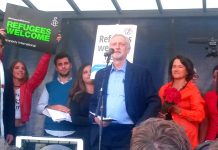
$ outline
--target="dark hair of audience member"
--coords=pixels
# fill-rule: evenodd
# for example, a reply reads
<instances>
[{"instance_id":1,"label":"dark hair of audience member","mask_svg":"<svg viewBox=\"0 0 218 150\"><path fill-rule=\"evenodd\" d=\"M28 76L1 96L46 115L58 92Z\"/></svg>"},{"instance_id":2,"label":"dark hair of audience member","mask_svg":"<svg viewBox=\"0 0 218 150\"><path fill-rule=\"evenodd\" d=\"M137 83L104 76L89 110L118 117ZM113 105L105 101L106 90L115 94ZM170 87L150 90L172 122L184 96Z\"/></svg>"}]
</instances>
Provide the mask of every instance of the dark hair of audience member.
<instances>
[{"instance_id":1,"label":"dark hair of audience member","mask_svg":"<svg viewBox=\"0 0 218 150\"><path fill-rule=\"evenodd\" d=\"M159 118L150 118L143 122L138 126L136 126L133 130L130 149L133 150L191 150L191 146L186 135L184 130L172 121L166 120Z\"/></svg>"}]
</instances>

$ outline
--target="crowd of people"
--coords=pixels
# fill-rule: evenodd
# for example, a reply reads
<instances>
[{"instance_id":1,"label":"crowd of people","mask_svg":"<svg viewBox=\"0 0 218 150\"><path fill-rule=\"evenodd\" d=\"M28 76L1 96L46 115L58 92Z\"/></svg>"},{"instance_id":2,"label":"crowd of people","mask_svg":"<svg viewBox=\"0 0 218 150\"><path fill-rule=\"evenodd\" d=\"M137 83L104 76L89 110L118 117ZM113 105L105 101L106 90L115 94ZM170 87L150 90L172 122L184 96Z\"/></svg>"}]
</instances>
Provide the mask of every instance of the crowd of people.
<instances>
[{"instance_id":1,"label":"crowd of people","mask_svg":"<svg viewBox=\"0 0 218 150\"><path fill-rule=\"evenodd\" d=\"M38 103L37 110L39 114L43 114L45 110L50 109L67 113L71 116L72 123L66 120L57 122L46 116L44 123L44 132L43 136L65 138L79 138L83 139L85 150L130 150L193 150L199 148L202 142L210 140L215 141L218 134L218 114L217 110L218 104L218 65L215 66L212 72L213 86L213 90L209 91L203 96L195 83L195 76L194 65L190 59L179 55L174 57L169 64L168 74L170 80L157 91L153 82L152 77L148 70L141 66L129 62L126 58L131 48L129 39L125 36L121 34L115 34L110 40L109 47L114 50L112 56L112 64L98 71L94 80L90 79L91 71L91 64L84 64L78 69L76 78L72 78L71 74L72 66L72 62L70 56L63 52L56 54L54 61L57 77L46 84ZM23 61L17 60L12 63L10 70L6 70L1 60L0 62L1 104L0 121L1 137L4 137L8 144L13 144L17 135L28 135L26 129L26 123L29 121L31 110L32 95L34 91L41 83L46 75L51 57L51 54L45 53L41 58L33 74L29 77L27 67ZM5 41L5 33L3 29L0 29L0 57L2 57ZM216 142L209 147L216 147ZM112 118L105 120L102 118Z\"/></svg>"}]
</instances>

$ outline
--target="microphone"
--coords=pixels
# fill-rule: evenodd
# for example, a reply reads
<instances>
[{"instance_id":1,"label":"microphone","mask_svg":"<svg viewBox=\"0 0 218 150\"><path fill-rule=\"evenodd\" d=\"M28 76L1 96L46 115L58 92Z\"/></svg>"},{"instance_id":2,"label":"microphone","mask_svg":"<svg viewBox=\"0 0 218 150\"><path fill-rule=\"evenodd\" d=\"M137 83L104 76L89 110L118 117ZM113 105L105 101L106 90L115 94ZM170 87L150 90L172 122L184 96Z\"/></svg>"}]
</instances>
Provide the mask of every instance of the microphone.
<instances>
[{"instance_id":1,"label":"microphone","mask_svg":"<svg viewBox=\"0 0 218 150\"><path fill-rule=\"evenodd\" d=\"M111 48L103 54L105 55L103 56L107 57L111 56L114 52L114 50L115 49Z\"/></svg>"}]
</instances>

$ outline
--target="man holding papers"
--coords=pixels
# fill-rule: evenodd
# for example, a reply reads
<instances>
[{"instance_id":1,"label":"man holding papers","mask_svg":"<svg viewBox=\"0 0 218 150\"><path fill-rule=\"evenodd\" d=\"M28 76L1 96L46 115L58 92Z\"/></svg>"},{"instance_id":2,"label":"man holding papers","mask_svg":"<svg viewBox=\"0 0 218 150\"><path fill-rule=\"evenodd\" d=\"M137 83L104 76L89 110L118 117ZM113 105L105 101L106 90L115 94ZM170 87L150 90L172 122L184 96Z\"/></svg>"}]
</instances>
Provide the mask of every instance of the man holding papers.
<instances>
[{"instance_id":1,"label":"man holding papers","mask_svg":"<svg viewBox=\"0 0 218 150\"><path fill-rule=\"evenodd\" d=\"M45 132L45 136L65 137L68 136L72 135L74 132L72 128L73 127L71 123L67 118L68 114L70 110L67 107L68 98L69 92L73 84L72 78L70 73L72 66L70 57L66 54L64 53L60 53L55 56L54 61L55 66L58 74L58 77L52 81L46 84L46 85L40 98L37 109L41 114L45 114L47 116L45 120L44 126ZM62 115L64 111L65 115Z\"/></svg>"}]
</instances>

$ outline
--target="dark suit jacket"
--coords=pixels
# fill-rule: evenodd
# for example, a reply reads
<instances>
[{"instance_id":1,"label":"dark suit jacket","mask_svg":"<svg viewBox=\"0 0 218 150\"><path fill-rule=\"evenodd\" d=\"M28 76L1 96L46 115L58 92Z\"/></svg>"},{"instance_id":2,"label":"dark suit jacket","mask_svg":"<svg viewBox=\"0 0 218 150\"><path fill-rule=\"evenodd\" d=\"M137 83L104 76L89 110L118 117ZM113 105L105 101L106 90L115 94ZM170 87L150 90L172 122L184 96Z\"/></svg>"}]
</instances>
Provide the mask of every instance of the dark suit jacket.
<instances>
[{"instance_id":1,"label":"dark suit jacket","mask_svg":"<svg viewBox=\"0 0 218 150\"><path fill-rule=\"evenodd\" d=\"M14 135L15 129L15 99L13 87L12 73L9 71L5 69L4 68L5 80L4 90L3 101L3 119L5 135L10 134Z\"/></svg>"},{"instance_id":2,"label":"dark suit jacket","mask_svg":"<svg viewBox=\"0 0 218 150\"><path fill-rule=\"evenodd\" d=\"M124 86L125 94L125 99L127 112L130 117L134 123L135 124L137 124L149 118L150 117L156 117L161 108L161 102L159 97L153 85L152 79L150 73L144 68L134 64L127 62L127 66L125 76ZM95 89L93 97L90 103L90 111L95 112L98 102L98 97L101 86L103 79L104 78L105 78L103 87L103 93L102 91L103 99L104 109L103 113L105 117L106 113L106 108L105 103L106 105L107 89L108 81L111 69L111 64L110 66L97 72L95 79L94 86L95 84ZM105 73L105 77L104 76Z\"/></svg>"}]
</instances>

